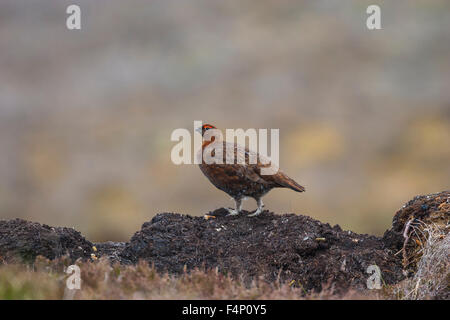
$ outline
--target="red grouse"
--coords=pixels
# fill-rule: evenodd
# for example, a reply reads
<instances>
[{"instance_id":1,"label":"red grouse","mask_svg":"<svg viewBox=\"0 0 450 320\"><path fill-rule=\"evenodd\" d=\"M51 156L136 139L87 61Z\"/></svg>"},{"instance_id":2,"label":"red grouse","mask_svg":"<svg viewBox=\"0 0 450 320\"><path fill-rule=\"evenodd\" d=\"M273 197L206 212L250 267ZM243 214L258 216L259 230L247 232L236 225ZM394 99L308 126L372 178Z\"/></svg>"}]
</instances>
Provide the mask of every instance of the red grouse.
<instances>
[{"instance_id":1,"label":"red grouse","mask_svg":"<svg viewBox=\"0 0 450 320\"><path fill-rule=\"evenodd\" d=\"M304 192L305 188L290 178L279 169L274 175L261 175L261 169L265 167L270 167L270 159L268 163L268 158L262 158L259 154L252 151L237 144L224 141L220 144L223 148L223 160L222 164L218 164L214 163L210 164L205 163L204 157L202 157L202 162L199 166L201 170L214 186L230 195L235 200L236 206L235 210L228 207L229 215L236 215L240 213L242 206L242 200L248 197L254 198L257 202L258 209L248 216L258 216L263 210L263 206L262 197L274 188L289 188L298 192ZM216 129L213 125L204 124L201 129L202 137L208 129ZM233 152L235 161L231 164L226 162L226 155ZM209 141L204 139L201 152L203 152L208 145L214 141L214 137ZM250 156L257 154L257 163L253 164L248 163ZM236 160L239 155L245 155L245 164L241 164ZM264 164L259 160L264 159Z\"/></svg>"}]
</instances>

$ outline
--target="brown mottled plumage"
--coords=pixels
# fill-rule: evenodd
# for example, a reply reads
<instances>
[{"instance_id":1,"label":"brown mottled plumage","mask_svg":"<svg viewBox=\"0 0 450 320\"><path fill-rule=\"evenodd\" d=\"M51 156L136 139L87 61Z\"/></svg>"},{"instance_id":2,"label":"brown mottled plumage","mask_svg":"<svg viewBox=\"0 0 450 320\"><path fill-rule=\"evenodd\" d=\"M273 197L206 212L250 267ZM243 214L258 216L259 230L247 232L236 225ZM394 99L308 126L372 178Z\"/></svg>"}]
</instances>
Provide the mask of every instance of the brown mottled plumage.
<instances>
[{"instance_id":1,"label":"brown mottled plumage","mask_svg":"<svg viewBox=\"0 0 450 320\"><path fill-rule=\"evenodd\" d=\"M272 175L261 175L261 168L270 167L270 163L267 158L263 158L265 165L260 161L261 157L256 153L239 145L232 143L228 143L223 141L223 164L207 164L203 161L199 166L204 175L208 178L214 186L230 195L236 201L236 209L227 209L232 216L240 213L242 205L242 200L246 197L253 197L257 202L258 208L251 216L255 216L261 213L263 208L262 197L274 188L289 188L298 192L302 192L306 189L290 178L280 170L276 173ZM232 164L226 164L226 154L232 152L235 160L239 155L239 150L244 151L240 154L245 156L245 164L239 164L237 160ZM202 136L208 129L216 129L213 125L206 124L202 126ZM249 157L256 156L257 164L249 164ZM202 153L212 141L204 141L202 145Z\"/></svg>"}]
</instances>

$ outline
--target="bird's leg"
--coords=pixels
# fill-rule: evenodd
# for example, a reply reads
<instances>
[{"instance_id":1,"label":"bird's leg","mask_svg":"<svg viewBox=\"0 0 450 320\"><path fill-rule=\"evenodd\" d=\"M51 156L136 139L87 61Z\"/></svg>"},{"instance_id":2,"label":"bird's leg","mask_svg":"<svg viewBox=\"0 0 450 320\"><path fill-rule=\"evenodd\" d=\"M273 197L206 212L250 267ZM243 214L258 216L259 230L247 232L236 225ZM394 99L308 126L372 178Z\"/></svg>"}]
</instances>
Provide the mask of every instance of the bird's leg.
<instances>
[{"instance_id":1,"label":"bird's leg","mask_svg":"<svg viewBox=\"0 0 450 320\"><path fill-rule=\"evenodd\" d=\"M228 216L237 215L239 214L242 208L242 199L235 199L234 198L235 202L236 209L228 208L225 209L229 212Z\"/></svg>"},{"instance_id":2,"label":"bird's leg","mask_svg":"<svg viewBox=\"0 0 450 320\"><path fill-rule=\"evenodd\" d=\"M262 201L262 198L258 198L257 201L257 206L258 206L257 210L253 213L247 216L250 216L248 217L258 216L263 210L264 205Z\"/></svg>"}]
</instances>

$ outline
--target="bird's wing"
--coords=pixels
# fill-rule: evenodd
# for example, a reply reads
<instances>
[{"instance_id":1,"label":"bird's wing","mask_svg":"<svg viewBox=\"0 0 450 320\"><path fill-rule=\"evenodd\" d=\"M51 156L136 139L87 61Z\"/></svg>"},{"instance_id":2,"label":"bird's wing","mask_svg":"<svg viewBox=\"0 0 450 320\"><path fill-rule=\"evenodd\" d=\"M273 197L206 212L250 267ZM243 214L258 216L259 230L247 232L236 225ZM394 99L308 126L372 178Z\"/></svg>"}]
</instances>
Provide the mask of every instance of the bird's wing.
<instances>
[{"instance_id":1,"label":"bird's wing","mask_svg":"<svg viewBox=\"0 0 450 320\"><path fill-rule=\"evenodd\" d=\"M250 164L250 159L255 162L259 161L257 153L253 151L249 151L248 148L245 148L237 144L224 142L223 162L228 164L224 167L226 167L225 171L229 173L230 175L235 174L241 177L244 177L254 182L257 182L265 185L269 184L260 176L260 170L258 167L258 163L254 164ZM232 162L227 163L227 159L230 161Z\"/></svg>"},{"instance_id":2,"label":"bird's wing","mask_svg":"<svg viewBox=\"0 0 450 320\"><path fill-rule=\"evenodd\" d=\"M300 192L306 191L304 187L300 185L280 170L271 175L261 175L261 168L267 168L271 166L271 160L269 157L261 155L256 152L237 144L229 143L224 142L225 151L224 154L224 162L226 159L226 154L235 156L237 160L236 164L245 163L240 165L232 165L237 167L234 170L238 171L240 175L244 176L255 182L276 187L282 187L289 188L295 191ZM253 159L252 163L250 163L250 159ZM234 153L230 154L230 152Z\"/></svg>"}]
</instances>

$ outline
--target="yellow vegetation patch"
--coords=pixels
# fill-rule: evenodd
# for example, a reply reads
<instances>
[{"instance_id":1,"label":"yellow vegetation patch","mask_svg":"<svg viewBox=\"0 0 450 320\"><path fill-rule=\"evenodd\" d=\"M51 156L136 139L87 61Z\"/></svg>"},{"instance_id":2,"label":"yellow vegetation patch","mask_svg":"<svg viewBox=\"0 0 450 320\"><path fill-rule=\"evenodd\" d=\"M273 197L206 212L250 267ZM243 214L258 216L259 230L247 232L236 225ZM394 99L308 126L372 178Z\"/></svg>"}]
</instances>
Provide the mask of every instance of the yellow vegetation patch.
<instances>
[{"instance_id":1,"label":"yellow vegetation patch","mask_svg":"<svg viewBox=\"0 0 450 320\"><path fill-rule=\"evenodd\" d=\"M282 159L292 159L292 162L299 166L305 167L312 165L316 165L324 162L333 161L342 156L345 150L345 143L343 135L339 130L331 125L324 123L317 123L303 127L299 127L288 136L284 142L286 147L285 152L290 156L286 156Z\"/></svg>"}]
</instances>

